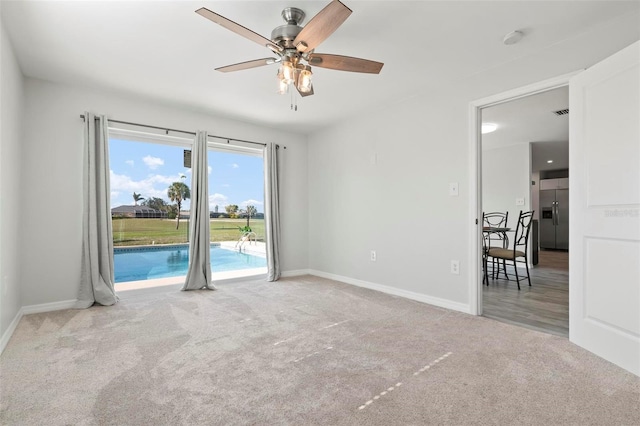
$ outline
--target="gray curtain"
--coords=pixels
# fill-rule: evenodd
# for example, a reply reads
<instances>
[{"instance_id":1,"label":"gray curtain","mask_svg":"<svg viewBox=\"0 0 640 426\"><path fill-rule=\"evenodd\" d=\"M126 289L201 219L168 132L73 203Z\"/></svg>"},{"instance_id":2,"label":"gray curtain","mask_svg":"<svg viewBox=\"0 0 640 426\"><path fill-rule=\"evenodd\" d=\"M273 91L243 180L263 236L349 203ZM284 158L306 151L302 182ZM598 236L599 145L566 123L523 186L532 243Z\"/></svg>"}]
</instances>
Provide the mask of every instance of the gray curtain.
<instances>
[{"instance_id":1,"label":"gray curtain","mask_svg":"<svg viewBox=\"0 0 640 426\"><path fill-rule=\"evenodd\" d=\"M83 233L81 279L77 304L77 308L87 308L96 303L103 305L114 305L118 300L114 288L114 275L112 229L110 207L108 126L107 117L101 115L97 121L95 115L85 111L84 136L83 175Z\"/></svg>"},{"instance_id":2,"label":"gray curtain","mask_svg":"<svg viewBox=\"0 0 640 426\"><path fill-rule=\"evenodd\" d=\"M268 143L265 147L263 156L264 160L265 184L265 223L266 243L267 265L268 269L267 276L267 281L275 281L279 279L281 274L279 254L280 248L280 224L279 201L279 177L278 154L278 146L273 143Z\"/></svg>"},{"instance_id":3,"label":"gray curtain","mask_svg":"<svg viewBox=\"0 0 640 426\"><path fill-rule=\"evenodd\" d=\"M207 132L198 130L192 151L192 176L190 222L189 269L182 290L215 289L211 281L212 277L210 259L210 229L208 199L208 187Z\"/></svg>"}]
</instances>

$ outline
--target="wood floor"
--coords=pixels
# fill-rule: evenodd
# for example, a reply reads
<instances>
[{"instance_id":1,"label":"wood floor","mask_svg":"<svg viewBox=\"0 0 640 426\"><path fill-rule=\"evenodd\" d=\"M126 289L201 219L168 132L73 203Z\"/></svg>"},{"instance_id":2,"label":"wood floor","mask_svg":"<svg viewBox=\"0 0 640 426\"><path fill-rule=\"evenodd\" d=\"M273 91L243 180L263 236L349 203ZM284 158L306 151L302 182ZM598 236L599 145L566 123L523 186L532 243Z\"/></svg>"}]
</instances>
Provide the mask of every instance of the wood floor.
<instances>
[{"instance_id":1,"label":"wood floor","mask_svg":"<svg viewBox=\"0 0 640 426\"><path fill-rule=\"evenodd\" d=\"M569 312L568 289L569 276L568 267L568 252L556 251L539 251L539 264L531 269L531 288L526 281L520 281L521 291L517 290L516 280L496 279L489 278L489 286L483 286L483 315L498 320L557 335L568 337L569 331ZM511 276L513 268L508 268L508 272Z\"/></svg>"}]
</instances>

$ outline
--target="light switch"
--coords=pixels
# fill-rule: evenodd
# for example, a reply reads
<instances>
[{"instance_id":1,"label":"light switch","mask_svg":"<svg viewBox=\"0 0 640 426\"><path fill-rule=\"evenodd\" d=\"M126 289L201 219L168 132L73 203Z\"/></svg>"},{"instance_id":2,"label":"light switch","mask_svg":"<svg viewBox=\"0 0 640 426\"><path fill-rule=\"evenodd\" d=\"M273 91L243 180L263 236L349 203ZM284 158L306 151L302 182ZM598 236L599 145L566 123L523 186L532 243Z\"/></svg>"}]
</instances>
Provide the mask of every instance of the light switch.
<instances>
[{"instance_id":1,"label":"light switch","mask_svg":"<svg viewBox=\"0 0 640 426\"><path fill-rule=\"evenodd\" d=\"M525 204L525 199L523 198L516 198L516 206L524 206Z\"/></svg>"},{"instance_id":2,"label":"light switch","mask_svg":"<svg viewBox=\"0 0 640 426\"><path fill-rule=\"evenodd\" d=\"M458 183L456 182L449 184L449 195L452 196L457 196L459 195L458 188Z\"/></svg>"}]
</instances>

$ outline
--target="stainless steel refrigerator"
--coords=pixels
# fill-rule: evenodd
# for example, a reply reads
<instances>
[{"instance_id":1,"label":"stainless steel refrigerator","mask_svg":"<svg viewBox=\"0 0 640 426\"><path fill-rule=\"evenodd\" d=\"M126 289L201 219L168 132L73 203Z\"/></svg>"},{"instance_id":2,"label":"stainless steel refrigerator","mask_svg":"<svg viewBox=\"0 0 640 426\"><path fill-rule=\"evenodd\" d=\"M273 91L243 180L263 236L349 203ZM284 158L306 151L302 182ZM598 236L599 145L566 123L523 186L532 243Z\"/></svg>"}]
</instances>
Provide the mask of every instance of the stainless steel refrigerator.
<instances>
[{"instance_id":1,"label":"stainless steel refrigerator","mask_svg":"<svg viewBox=\"0 0 640 426\"><path fill-rule=\"evenodd\" d=\"M540 191L540 208L541 212L540 219L540 248L569 250L569 189L551 189Z\"/></svg>"}]
</instances>

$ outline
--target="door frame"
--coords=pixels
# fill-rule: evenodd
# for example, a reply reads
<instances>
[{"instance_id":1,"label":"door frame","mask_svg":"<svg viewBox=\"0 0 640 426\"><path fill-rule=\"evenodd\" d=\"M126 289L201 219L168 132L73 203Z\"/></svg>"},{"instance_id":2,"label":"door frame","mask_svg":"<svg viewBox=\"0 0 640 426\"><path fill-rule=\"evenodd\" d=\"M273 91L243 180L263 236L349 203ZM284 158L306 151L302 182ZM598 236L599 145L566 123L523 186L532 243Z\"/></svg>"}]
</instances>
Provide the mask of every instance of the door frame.
<instances>
[{"instance_id":1,"label":"door frame","mask_svg":"<svg viewBox=\"0 0 640 426\"><path fill-rule=\"evenodd\" d=\"M481 110L485 108L569 85L570 78L578 74L584 70L580 70L507 91L469 102L469 140L470 164L469 200L470 210L469 215L471 222L469 241L469 260L470 264L469 287L469 313L473 315L482 315L483 310L482 301L482 264L480 260L482 243L482 233L479 224L482 219L482 159L481 138Z\"/></svg>"}]
</instances>

